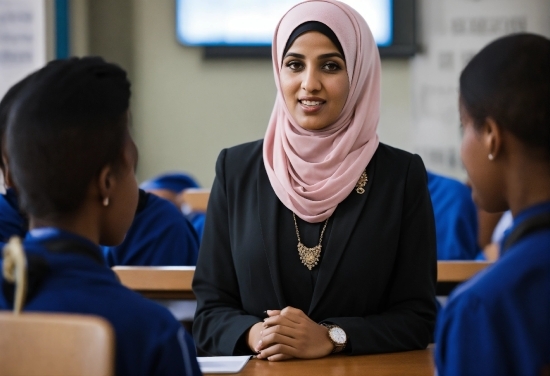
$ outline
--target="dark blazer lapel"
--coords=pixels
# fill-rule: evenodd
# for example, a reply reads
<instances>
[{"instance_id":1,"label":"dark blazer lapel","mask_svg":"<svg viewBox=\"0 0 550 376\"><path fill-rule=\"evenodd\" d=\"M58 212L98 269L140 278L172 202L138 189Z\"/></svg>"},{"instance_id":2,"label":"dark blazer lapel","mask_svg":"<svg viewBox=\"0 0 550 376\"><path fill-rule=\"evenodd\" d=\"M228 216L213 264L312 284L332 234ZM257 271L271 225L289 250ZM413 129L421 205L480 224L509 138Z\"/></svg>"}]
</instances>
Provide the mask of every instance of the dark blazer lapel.
<instances>
[{"instance_id":1,"label":"dark blazer lapel","mask_svg":"<svg viewBox=\"0 0 550 376\"><path fill-rule=\"evenodd\" d=\"M333 275L341 258L345 251L349 239L353 231L357 230L353 227L357 224L359 216L362 212L370 192L371 182L374 178L374 174L375 156L367 167L368 180L363 194L358 194L354 189L346 199L338 205L330 220L333 221L331 232L326 247L322 251L326 252L323 257L308 314L311 315L321 300L326 289L330 284Z\"/></svg>"},{"instance_id":2,"label":"dark blazer lapel","mask_svg":"<svg viewBox=\"0 0 550 376\"><path fill-rule=\"evenodd\" d=\"M286 307L286 303L283 294L282 286L280 281L279 264L277 249L278 210L279 200L272 188L262 161L258 173L258 216L260 219L261 235L263 240L265 252L269 267L269 271L280 309Z\"/></svg>"}]
</instances>

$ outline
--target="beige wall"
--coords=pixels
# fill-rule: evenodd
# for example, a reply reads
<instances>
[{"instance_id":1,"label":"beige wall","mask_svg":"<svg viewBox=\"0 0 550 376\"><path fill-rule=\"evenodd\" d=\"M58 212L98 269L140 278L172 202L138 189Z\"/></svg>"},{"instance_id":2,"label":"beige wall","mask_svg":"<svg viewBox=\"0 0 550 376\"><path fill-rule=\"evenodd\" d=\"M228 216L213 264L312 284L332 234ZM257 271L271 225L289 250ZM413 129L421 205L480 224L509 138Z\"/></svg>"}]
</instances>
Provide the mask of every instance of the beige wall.
<instances>
[{"instance_id":1,"label":"beige wall","mask_svg":"<svg viewBox=\"0 0 550 376\"><path fill-rule=\"evenodd\" d=\"M83 0L73 0L73 21L79 17L89 24L88 29L75 25L71 28L75 34L73 47L80 54L89 53L101 55L110 61L117 62L128 70L133 83L133 97L132 104L134 135L140 151L138 178L142 180L167 170L185 170L194 175L203 186L210 186L214 178L215 161L221 149L245 142L262 138L270 115L275 95L271 62L267 60L203 60L201 49L182 46L175 39L175 0L89 0L87 10L82 7ZM408 60L383 60L383 102L380 135L382 141L405 149L409 148L409 131L411 122L410 69Z\"/></svg>"}]
</instances>

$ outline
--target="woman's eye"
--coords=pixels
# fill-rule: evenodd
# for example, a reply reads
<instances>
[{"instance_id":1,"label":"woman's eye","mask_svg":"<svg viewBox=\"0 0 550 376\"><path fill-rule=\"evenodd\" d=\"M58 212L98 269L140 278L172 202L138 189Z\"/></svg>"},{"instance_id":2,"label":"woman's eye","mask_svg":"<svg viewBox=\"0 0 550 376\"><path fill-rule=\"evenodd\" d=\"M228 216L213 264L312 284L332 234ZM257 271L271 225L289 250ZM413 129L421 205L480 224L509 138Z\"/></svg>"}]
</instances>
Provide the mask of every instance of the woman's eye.
<instances>
[{"instance_id":1,"label":"woman's eye","mask_svg":"<svg viewBox=\"0 0 550 376\"><path fill-rule=\"evenodd\" d=\"M286 63L286 66L290 69L296 71L296 70L300 70L302 68L302 64L296 61L290 61Z\"/></svg>"},{"instance_id":2,"label":"woman's eye","mask_svg":"<svg viewBox=\"0 0 550 376\"><path fill-rule=\"evenodd\" d=\"M340 65L334 62L328 62L323 65L323 69L329 71L337 71L341 69Z\"/></svg>"}]
</instances>

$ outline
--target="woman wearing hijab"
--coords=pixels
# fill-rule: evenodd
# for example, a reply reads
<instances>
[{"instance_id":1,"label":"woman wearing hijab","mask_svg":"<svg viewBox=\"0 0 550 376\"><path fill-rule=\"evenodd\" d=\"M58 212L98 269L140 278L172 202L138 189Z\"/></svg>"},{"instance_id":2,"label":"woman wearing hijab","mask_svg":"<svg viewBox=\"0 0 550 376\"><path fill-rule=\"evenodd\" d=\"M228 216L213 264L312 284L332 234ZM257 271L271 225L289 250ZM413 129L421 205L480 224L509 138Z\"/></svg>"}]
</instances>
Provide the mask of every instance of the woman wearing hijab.
<instances>
[{"instance_id":1,"label":"woman wearing hijab","mask_svg":"<svg viewBox=\"0 0 550 376\"><path fill-rule=\"evenodd\" d=\"M198 303L193 329L197 345L204 352L215 355L257 354L259 359L319 358L334 352L357 354L388 352L425 348L432 339L435 316L436 247L433 213L427 185L426 172L420 157L379 143L376 132L380 108L380 60L376 44L364 19L348 5L332 0L315 0L301 3L290 9L277 26L273 42L273 61L277 96L265 139L223 150L218 158L204 234L193 284Z\"/></svg>"}]
</instances>

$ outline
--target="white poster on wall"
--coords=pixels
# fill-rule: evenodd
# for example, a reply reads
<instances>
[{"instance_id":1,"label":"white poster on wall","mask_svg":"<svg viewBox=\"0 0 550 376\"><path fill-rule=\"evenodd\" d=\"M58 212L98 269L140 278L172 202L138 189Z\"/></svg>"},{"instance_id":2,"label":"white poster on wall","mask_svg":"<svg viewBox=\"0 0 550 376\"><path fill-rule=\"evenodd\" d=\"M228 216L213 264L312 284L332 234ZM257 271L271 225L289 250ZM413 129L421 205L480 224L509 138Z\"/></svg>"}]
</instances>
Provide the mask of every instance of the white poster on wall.
<instances>
[{"instance_id":1,"label":"white poster on wall","mask_svg":"<svg viewBox=\"0 0 550 376\"><path fill-rule=\"evenodd\" d=\"M461 71L474 54L491 41L503 35L519 32L533 32L550 37L550 0L418 0L419 18L419 35L421 42L421 51L412 61L413 119L412 145L415 152L421 155L428 169L464 180L466 175L460 160L460 145L461 139L458 109L458 82Z\"/></svg>"},{"instance_id":2,"label":"white poster on wall","mask_svg":"<svg viewBox=\"0 0 550 376\"><path fill-rule=\"evenodd\" d=\"M46 15L45 0L0 0L0 99L11 86L31 72L46 64Z\"/></svg>"}]
</instances>

